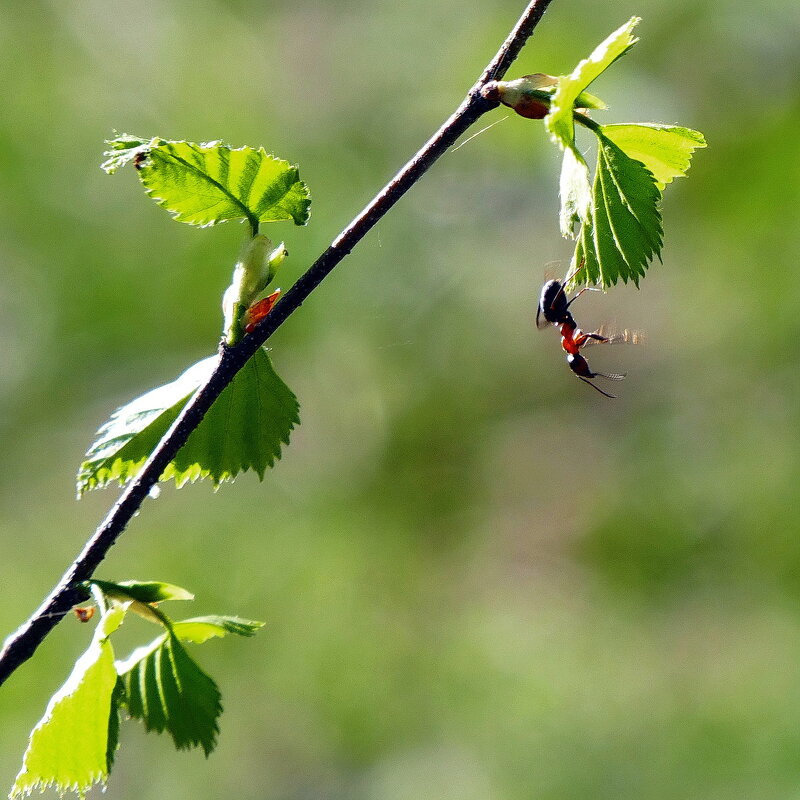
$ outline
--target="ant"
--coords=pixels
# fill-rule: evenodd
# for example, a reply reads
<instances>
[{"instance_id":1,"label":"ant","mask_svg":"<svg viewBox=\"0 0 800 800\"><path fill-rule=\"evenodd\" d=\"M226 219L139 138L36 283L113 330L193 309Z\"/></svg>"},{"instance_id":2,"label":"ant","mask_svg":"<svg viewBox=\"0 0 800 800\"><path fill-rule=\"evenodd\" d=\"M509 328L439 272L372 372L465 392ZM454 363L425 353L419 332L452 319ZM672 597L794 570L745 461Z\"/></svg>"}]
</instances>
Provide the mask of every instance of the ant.
<instances>
[{"instance_id":1,"label":"ant","mask_svg":"<svg viewBox=\"0 0 800 800\"><path fill-rule=\"evenodd\" d=\"M607 337L598 332L586 333L580 330L568 307L586 291L595 290L585 286L573 298L568 300L565 285L584 267L582 263L575 271L562 282L557 280L549 280L542 286L536 317L537 328L542 329L550 325L560 326L561 340L562 347L567 355L567 363L575 375L603 395L612 399L616 397L602 389L589 379L600 377L619 382L625 378L625 374L593 372L585 358L579 352L582 347L593 342L606 343L614 343L618 341L636 341L636 337L631 335L626 331L619 337Z\"/></svg>"}]
</instances>

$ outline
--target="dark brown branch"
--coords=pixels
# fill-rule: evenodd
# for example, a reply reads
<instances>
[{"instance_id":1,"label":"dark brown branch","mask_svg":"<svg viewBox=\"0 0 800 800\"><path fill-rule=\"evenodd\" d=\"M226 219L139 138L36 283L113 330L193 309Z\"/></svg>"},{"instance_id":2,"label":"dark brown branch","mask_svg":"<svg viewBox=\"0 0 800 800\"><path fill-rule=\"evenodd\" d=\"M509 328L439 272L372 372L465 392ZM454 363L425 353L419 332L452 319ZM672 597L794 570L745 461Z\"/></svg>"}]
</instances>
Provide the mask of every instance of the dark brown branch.
<instances>
[{"instance_id":1,"label":"dark brown branch","mask_svg":"<svg viewBox=\"0 0 800 800\"><path fill-rule=\"evenodd\" d=\"M482 115L498 104L481 96L481 89L486 82L502 78L535 28L551 0L532 0L500 49L456 111L429 140L334 241L298 280L252 334L234 347L221 347L218 364L205 385L201 387L163 438L138 475L127 487L74 562L42 605L20 628L7 639L0 654L0 685L31 656L48 633L81 597L76 585L91 576L142 504L153 486L216 399L246 362L301 304L330 272L433 164Z\"/></svg>"}]
</instances>

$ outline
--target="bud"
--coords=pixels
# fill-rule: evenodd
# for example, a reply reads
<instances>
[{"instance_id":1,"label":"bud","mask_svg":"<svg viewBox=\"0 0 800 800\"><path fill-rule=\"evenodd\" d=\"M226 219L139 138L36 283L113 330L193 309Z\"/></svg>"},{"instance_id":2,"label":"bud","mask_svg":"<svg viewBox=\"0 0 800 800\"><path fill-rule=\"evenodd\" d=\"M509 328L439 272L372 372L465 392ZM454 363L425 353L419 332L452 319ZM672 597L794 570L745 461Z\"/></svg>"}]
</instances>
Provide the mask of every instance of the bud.
<instances>
[{"instance_id":1,"label":"bud","mask_svg":"<svg viewBox=\"0 0 800 800\"><path fill-rule=\"evenodd\" d=\"M267 297L255 303L248 308L244 316L245 332L251 333L258 323L269 314L281 294L281 290L277 289Z\"/></svg>"},{"instance_id":2,"label":"bud","mask_svg":"<svg viewBox=\"0 0 800 800\"><path fill-rule=\"evenodd\" d=\"M531 119L543 119L549 111L550 99L559 79L549 75L538 73L510 81L501 81L493 82L484 87L483 95L488 99L500 102L516 111L521 116Z\"/></svg>"},{"instance_id":3,"label":"bud","mask_svg":"<svg viewBox=\"0 0 800 800\"><path fill-rule=\"evenodd\" d=\"M228 343L233 344L241 334L239 322L244 311L250 307L256 298L274 278L280 265L288 254L283 242L272 250L272 242L266 235L257 235L246 242L234 270L232 281L223 298L224 329Z\"/></svg>"},{"instance_id":4,"label":"bud","mask_svg":"<svg viewBox=\"0 0 800 800\"><path fill-rule=\"evenodd\" d=\"M499 102L513 109L521 116L531 119L542 119L549 113L551 100L559 81L559 77L538 73L510 81L491 81L483 87L482 94L486 99ZM575 109L606 108L605 103L587 92L581 92L575 103Z\"/></svg>"}]
</instances>

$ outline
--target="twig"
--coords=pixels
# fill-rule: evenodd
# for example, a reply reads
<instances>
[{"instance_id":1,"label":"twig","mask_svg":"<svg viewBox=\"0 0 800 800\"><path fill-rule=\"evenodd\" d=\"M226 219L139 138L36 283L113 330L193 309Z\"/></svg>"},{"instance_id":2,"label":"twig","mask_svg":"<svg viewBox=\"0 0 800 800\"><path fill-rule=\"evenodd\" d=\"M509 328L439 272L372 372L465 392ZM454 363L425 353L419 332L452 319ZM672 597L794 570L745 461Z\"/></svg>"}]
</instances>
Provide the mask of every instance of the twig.
<instances>
[{"instance_id":1,"label":"twig","mask_svg":"<svg viewBox=\"0 0 800 800\"><path fill-rule=\"evenodd\" d=\"M503 44L457 110L333 242L298 280L253 332L234 347L221 346L217 365L207 382L200 388L165 435L136 478L129 484L76 559L38 610L15 632L7 639L0 654L0 685L31 656L49 632L81 597L76 584L90 578L133 516L137 513L149 492L216 399L246 362L301 304L331 271L434 163L483 114L496 107L497 103L481 96L481 89L488 81L503 78L552 0L532 0Z\"/></svg>"}]
</instances>

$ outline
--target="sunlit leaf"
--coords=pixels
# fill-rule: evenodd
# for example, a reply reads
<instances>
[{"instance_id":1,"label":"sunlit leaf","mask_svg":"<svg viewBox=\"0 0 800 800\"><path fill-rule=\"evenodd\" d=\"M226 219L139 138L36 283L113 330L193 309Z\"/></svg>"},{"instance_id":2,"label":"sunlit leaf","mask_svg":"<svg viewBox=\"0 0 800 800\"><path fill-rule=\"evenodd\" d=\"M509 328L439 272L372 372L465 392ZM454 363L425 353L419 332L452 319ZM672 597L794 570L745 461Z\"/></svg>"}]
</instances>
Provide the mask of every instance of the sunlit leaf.
<instances>
[{"instance_id":1,"label":"sunlit leaf","mask_svg":"<svg viewBox=\"0 0 800 800\"><path fill-rule=\"evenodd\" d=\"M275 372L265 349L261 347L229 384L161 476L162 481L174 479L177 486L202 478L209 478L216 484L233 479L242 471L253 469L262 479L266 469L280 457L282 444L287 444L291 430L299 421L297 399ZM100 431L78 472L78 494L114 481L124 484L134 477L193 394L205 382L217 363L217 357L211 357L194 365L175 381L149 392L116 411Z\"/></svg>"},{"instance_id":2,"label":"sunlit leaf","mask_svg":"<svg viewBox=\"0 0 800 800\"><path fill-rule=\"evenodd\" d=\"M156 603L171 600L194 600L194 595L186 589L166 582L148 581L135 581L131 580L118 582L113 582L94 579L88 582L98 586L106 596L116 599L133 600L144 603Z\"/></svg>"},{"instance_id":3,"label":"sunlit leaf","mask_svg":"<svg viewBox=\"0 0 800 800\"><path fill-rule=\"evenodd\" d=\"M550 112L545 118L545 125L553 140L563 149L572 147L574 142L574 128L573 111L577 98L591 83L615 61L627 52L638 41L631 33L641 18L633 17L598 45L589 57L579 62L571 74L567 76L561 76L551 100Z\"/></svg>"},{"instance_id":4,"label":"sunlit leaf","mask_svg":"<svg viewBox=\"0 0 800 800\"><path fill-rule=\"evenodd\" d=\"M560 181L560 195L561 199L560 222L561 233L565 237L572 237L575 224L580 224L587 219L588 212L591 201L591 187L588 167L583 157L575 147L567 147L564 151Z\"/></svg>"},{"instance_id":5,"label":"sunlit leaf","mask_svg":"<svg viewBox=\"0 0 800 800\"><path fill-rule=\"evenodd\" d=\"M658 206L661 195L653 176L639 161L632 159L611 141L598 132L598 159L592 191L592 200L589 215L581 230L572 266L574 271L583 262L583 269L576 274L573 283L592 283L608 287L620 280L638 282L645 272L652 258L660 255L662 244L662 232L660 212Z\"/></svg>"},{"instance_id":6,"label":"sunlit leaf","mask_svg":"<svg viewBox=\"0 0 800 800\"><path fill-rule=\"evenodd\" d=\"M264 626L263 622L243 619L233 616L204 616L174 622L172 628L173 634L183 641L187 641L195 643L202 643L213 637L222 637L230 633L246 637L253 636L257 630Z\"/></svg>"},{"instance_id":7,"label":"sunlit leaf","mask_svg":"<svg viewBox=\"0 0 800 800\"><path fill-rule=\"evenodd\" d=\"M125 704L130 715L143 721L147 731L168 732L179 750L200 746L207 755L215 748L218 731L217 720L222 710L220 693L215 683L188 654L175 635L167 633L148 646L137 650L124 662L118 662L117 667L125 689Z\"/></svg>"},{"instance_id":8,"label":"sunlit leaf","mask_svg":"<svg viewBox=\"0 0 800 800\"><path fill-rule=\"evenodd\" d=\"M605 137L613 142L631 158L643 163L656 179L657 186L662 190L675 178L684 176L688 170L694 150L707 146L702 133L684 127L643 123L641 124L613 124L600 126L600 130Z\"/></svg>"},{"instance_id":9,"label":"sunlit leaf","mask_svg":"<svg viewBox=\"0 0 800 800\"><path fill-rule=\"evenodd\" d=\"M148 194L160 205L170 211L176 220L197 226L207 226L234 219L248 220L254 227L260 222L289 220L303 226L309 219L310 197L307 187L299 178L298 168L269 154L262 148L241 147L235 148L220 142L195 143L183 141L168 141L158 138L147 140L123 134L110 142L102 168L110 174L129 162L133 163Z\"/></svg>"},{"instance_id":10,"label":"sunlit leaf","mask_svg":"<svg viewBox=\"0 0 800 800\"><path fill-rule=\"evenodd\" d=\"M94 784L105 782L116 747L117 709L112 697L117 683L113 649L107 637L121 625L126 608L115 603L99 622L89 648L78 660L67 682L52 696L44 716L33 730L21 770L11 791L11 798L29 794L35 789L55 788L59 793L73 791L82 796Z\"/></svg>"}]
</instances>

